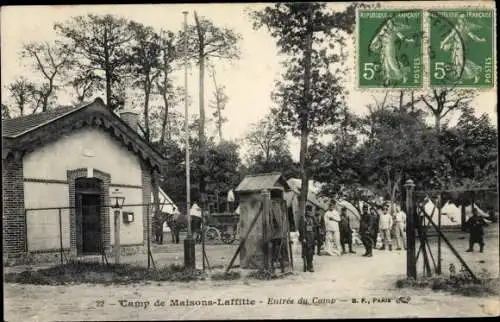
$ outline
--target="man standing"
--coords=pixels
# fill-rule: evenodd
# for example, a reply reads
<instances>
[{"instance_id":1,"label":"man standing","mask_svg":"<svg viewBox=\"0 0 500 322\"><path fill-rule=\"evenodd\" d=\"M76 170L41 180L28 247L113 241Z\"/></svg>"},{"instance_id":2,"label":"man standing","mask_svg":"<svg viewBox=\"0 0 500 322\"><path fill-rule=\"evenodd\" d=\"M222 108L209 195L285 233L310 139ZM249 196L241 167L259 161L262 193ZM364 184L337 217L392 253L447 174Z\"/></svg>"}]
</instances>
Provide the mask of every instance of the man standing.
<instances>
[{"instance_id":1,"label":"man standing","mask_svg":"<svg viewBox=\"0 0 500 322\"><path fill-rule=\"evenodd\" d=\"M314 272L313 263L314 250L317 238L317 233L318 225L312 211L312 206L306 204L305 216L300 218L299 223L299 240L302 245L302 257L304 261L304 271Z\"/></svg>"},{"instance_id":2,"label":"man standing","mask_svg":"<svg viewBox=\"0 0 500 322\"><path fill-rule=\"evenodd\" d=\"M377 244L377 239L379 231L379 227L380 217L379 210L382 210L382 206L378 206L379 208L377 209L371 208L370 225L371 236L373 243L373 247L376 248Z\"/></svg>"},{"instance_id":3,"label":"man standing","mask_svg":"<svg viewBox=\"0 0 500 322\"><path fill-rule=\"evenodd\" d=\"M321 250L326 238L326 228L324 216L322 216L321 211L320 209L317 209L315 215L316 221L318 225L317 232L317 255L321 257Z\"/></svg>"},{"instance_id":4,"label":"man standing","mask_svg":"<svg viewBox=\"0 0 500 322\"><path fill-rule=\"evenodd\" d=\"M397 247L397 250L401 250L402 245L406 251L406 234L405 230L406 224L406 215L404 211L401 210L399 206L396 206L396 212L394 216L394 224Z\"/></svg>"},{"instance_id":5,"label":"man standing","mask_svg":"<svg viewBox=\"0 0 500 322\"><path fill-rule=\"evenodd\" d=\"M367 205L363 205L362 209L362 213L360 221L359 231L361 238L363 244L365 248L365 253L361 256L369 257L373 257L372 250L373 246L372 217L374 215L369 214Z\"/></svg>"},{"instance_id":6,"label":"man standing","mask_svg":"<svg viewBox=\"0 0 500 322\"><path fill-rule=\"evenodd\" d=\"M347 211L345 207L344 206L341 210L341 217L339 225L340 231L340 241L342 249L342 254L346 254L345 248L345 244L348 244L349 252L350 253L355 253L352 248L352 230L350 226L350 221L348 216L347 218Z\"/></svg>"},{"instance_id":7,"label":"man standing","mask_svg":"<svg viewBox=\"0 0 500 322\"><path fill-rule=\"evenodd\" d=\"M327 254L331 256L333 252L340 256L340 233L339 228L340 216L336 208L336 201L332 200L329 205L329 210L324 214L325 219L326 233L326 248L325 250Z\"/></svg>"},{"instance_id":8,"label":"man standing","mask_svg":"<svg viewBox=\"0 0 500 322\"><path fill-rule=\"evenodd\" d=\"M393 220L389 210L389 206L385 206L384 211L380 217L379 222L379 227L382 237L381 235L383 242L383 246L379 249L381 250L385 250L387 245L389 251L392 251L391 237L391 233L393 222Z\"/></svg>"},{"instance_id":9,"label":"man standing","mask_svg":"<svg viewBox=\"0 0 500 322\"><path fill-rule=\"evenodd\" d=\"M484 232L483 227L487 225L486 221L478 215L478 212L476 208L472 209L473 216L466 222L466 226L468 229L470 234L469 241L469 249L466 250L466 252L472 252L474 244L477 243L480 245L480 251L482 254L484 247L484 238L483 240Z\"/></svg>"}]
</instances>

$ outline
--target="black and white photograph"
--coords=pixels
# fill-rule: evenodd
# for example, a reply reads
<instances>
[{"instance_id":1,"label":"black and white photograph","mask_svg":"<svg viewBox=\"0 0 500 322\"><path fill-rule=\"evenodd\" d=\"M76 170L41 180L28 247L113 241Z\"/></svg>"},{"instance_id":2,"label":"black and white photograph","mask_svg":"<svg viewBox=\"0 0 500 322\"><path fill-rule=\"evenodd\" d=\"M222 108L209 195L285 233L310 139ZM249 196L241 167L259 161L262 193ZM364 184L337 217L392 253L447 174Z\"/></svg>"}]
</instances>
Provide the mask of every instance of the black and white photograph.
<instances>
[{"instance_id":1,"label":"black and white photograph","mask_svg":"<svg viewBox=\"0 0 500 322\"><path fill-rule=\"evenodd\" d=\"M496 7L494 1L355 1L349 2L175 3L134 4L10 5L0 6L1 72L3 309L4 321L112 321L490 317L500 316Z\"/></svg>"}]
</instances>

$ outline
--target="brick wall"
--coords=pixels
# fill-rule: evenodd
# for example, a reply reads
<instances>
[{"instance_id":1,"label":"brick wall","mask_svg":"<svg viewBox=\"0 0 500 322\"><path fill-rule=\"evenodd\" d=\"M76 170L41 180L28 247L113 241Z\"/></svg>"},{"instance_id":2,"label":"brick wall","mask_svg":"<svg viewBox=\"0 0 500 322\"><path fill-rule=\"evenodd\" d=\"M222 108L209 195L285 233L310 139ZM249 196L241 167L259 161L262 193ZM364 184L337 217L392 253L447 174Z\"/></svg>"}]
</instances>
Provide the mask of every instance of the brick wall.
<instances>
[{"instance_id":1,"label":"brick wall","mask_svg":"<svg viewBox=\"0 0 500 322\"><path fill-rule=\"evenodd\" d=\"M143 198L143 204L151 204L151 194L152 192L150 168L141 161L142 182ZM143 208L143 235L144 245L147 246L148 234L148 216L151 216L151 210L152 210L150 206L145 205ZM152 236L152 221L149 217L149 236Z\"/></svg>"},{"instance_id":2,"label":"brick wall","mask_svg":"<svg viewBox=\"0 0 500 322\"><path fill-rule=\"evenodd\" d=\"M3 238L4 256L8 256L20 254L26 252L26 231L24 205L24 192L23 169L22 157L15 158L10 156L2 161L2 173L3 213Z\"/></svg>"}]
</instances>

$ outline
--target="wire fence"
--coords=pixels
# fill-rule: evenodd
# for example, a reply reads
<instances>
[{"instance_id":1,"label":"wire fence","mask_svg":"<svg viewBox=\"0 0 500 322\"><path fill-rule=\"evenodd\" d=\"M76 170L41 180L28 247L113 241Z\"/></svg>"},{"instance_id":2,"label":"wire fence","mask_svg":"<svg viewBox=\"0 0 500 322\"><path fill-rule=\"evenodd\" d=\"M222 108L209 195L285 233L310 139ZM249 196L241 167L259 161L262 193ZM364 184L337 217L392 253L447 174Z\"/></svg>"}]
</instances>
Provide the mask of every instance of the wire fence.
<instances>
[{"instance_id":1,"label":"wire fence","mask_svg":"<svg viewBox=\"0 0 500 322\"><path fill-rule=\"evenodd\" d=\"M421 273L424 277L449 273L450 277L460 274L477 281L481 272L490 271L498 272L498 261L490 261L489 258L498 258L498 193L495 189L487 188L470 189L414 191L414 213L416 234L415 241L417 245L414 261L417 270L421 264ZM468 223L473 214L477 214L485 224L491 227L478 230L476 239L495 244L487 252L493 256L481 256L486 259L478 260L470 249L470 241L473 236ZM483 251L483 243L480 247L481 254Z\"/></svg>"}]
</instances>

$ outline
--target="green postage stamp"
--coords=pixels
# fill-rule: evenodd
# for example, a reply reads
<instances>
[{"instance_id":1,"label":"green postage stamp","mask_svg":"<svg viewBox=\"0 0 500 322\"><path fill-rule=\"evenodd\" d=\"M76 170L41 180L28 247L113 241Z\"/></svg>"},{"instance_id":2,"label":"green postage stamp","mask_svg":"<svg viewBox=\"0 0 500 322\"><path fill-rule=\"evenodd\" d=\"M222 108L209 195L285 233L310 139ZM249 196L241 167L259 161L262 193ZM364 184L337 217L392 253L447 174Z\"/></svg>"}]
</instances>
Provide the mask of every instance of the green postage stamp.
<instances>
[{"instance_id":1,"label":"green postage stamp","mask_svg":"<svg viewBox=\"0 0 500 322\"><path fill-rule=\"evenodd\" d=\"M378 10L358 10L357 19L357 82L359 88L423 88L423 10Z\"/></svg>"},{"instance_id":2,"label":"green postage stamp","mask_svg":"<svg viewBox=\"0 0 500 322\"><path fill-rule=\"evenodd\" d=\"M429 11L429 87L442 87L446 86L477 88L494 88L495 63L494 58L494 9L485 9L463 8L464 9L436 10Z\"/></svg>"}]
</instances>

